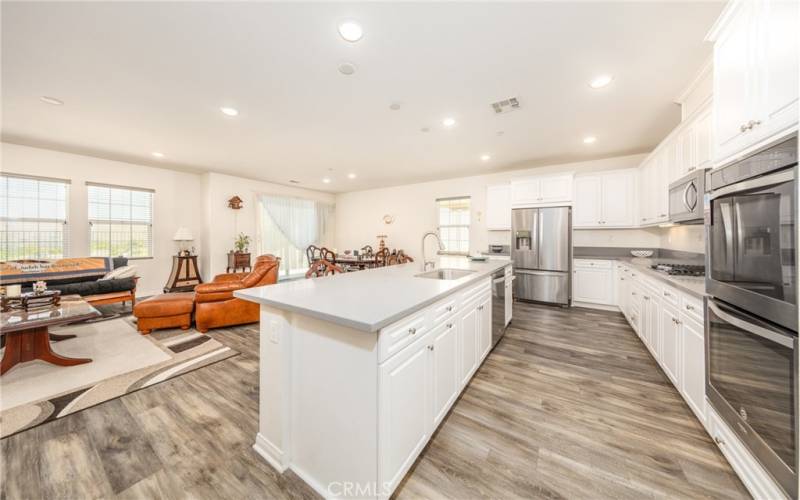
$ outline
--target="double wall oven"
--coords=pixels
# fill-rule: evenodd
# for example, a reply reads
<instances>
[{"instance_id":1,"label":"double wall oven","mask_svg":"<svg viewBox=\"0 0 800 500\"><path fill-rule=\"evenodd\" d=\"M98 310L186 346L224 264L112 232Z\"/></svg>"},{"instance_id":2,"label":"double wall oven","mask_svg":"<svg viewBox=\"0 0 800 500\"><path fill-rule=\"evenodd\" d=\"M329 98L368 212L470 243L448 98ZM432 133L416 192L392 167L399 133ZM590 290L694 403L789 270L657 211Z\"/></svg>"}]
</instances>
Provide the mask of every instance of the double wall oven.
<instances>
[{"instance_id":1,"label":"double wall oven","mask_svg":"<svg viewBox=\"0 0 800 500\"><path fill-rule=\"evenodd\" d=\"M707 396L712 406L792 499L798 494L798 354L797 251L797 134L788 139L740 161L707 173L706 218L707 243L706 284L706 376Z\"/></svg>"}]
</instances>

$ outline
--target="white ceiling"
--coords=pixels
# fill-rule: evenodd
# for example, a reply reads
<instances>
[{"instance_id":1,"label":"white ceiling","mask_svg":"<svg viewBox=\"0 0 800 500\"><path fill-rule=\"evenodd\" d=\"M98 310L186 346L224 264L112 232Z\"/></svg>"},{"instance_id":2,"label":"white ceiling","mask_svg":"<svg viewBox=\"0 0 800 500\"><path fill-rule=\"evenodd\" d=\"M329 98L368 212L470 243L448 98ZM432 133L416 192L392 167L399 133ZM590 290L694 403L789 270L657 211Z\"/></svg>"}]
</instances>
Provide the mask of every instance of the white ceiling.
<instances>
[{"instance_id":1,"label":"white ceiling","mask_svg":"<svg viewBox=\"0 0 800 500\"><path fill-rule=\"evenodd\" d=\"M708 58L711 46L701 41L724 4L707 2L411 3L187 3L2 2L2 135L6 141L172 168L216 171L285 184L296 178L304 187L339 192L543 164L649 151L679 122L679 108L672 101ZM365 28L362 40L353 44L338 37L337 22L352 17ZM489 102L518 95L523 109L504 115L494 115ZM616 77L609 87L596 91L586 85L593 76L609 72ZM336 70L341 62L354 62L358 72L345 77ZM221 115L219 106L233 106L241 111L236 119ZM459 125L447 131L440 124L445 115L456 117ZM38 100L44 94L66 102L56 107ZM588 134L598 138L590 147L581 141ZM483 152L493 155L491 162L480 162ZM164 160L151 157L153 150L165 153ZM392 102L402 103L400 111L389 110ZM334 180L326 186L320 180L327 175Z\"/></svg>"}]
</instances>

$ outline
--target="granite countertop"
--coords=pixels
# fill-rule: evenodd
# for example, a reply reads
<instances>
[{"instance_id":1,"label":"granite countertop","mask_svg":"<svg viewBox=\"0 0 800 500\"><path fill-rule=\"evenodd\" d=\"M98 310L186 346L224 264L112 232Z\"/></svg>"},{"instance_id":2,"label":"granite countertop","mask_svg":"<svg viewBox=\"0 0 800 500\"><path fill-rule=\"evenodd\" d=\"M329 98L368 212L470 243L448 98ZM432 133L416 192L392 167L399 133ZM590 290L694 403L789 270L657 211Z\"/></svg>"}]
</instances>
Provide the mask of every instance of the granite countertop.
<instances>
[{"instance_id":1,"label":"granite countertop","mask_svg":"<svg viewBox=\"0 0 800 500\"><path fill-rule=\"evenodd\" d=\"M442 298L510 264L509 259L491 259L485 262L473 262L464 257L439 257L436 269L447 268L471 270L475 272L459 279L443 280L415 277L422 272L422 264L417 262L311 279L299 280L235 291L233 295L242 299L309 316L367 332L374 332L433 303Z\"/></svg>"},{"instance_id":2,"label":"granite countertop","mask_svg":"<svg viewBox=\"0 0 800 500\"><path fill-rule=\"evenodd\" d=\"M654 270L650 267L657 263L692 264L696 263L678 259L652 258L640 258L629 256L602 256L583 255L574 257L575 259L612 260L624 262L635 267L642 273L666 283L680 290L702 299L706 295L705 290L705 277L678 276L671 276L665 273Z\"/></svg>"}]
</instances>

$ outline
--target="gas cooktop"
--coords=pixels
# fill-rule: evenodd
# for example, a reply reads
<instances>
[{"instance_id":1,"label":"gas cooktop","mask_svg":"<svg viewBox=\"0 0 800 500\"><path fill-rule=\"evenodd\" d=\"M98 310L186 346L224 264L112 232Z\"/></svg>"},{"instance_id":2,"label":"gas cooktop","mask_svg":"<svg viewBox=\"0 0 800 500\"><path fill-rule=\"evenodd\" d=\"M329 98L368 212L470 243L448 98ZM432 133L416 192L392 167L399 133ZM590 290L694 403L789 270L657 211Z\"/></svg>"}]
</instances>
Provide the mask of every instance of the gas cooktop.
<instances>
[{"instance_id":1,"label":"gas cooktop","mask_svg":"<svg viewBox=\"0 0 800 500\"><path fill-rule=\"evenodd\" d=\"M705 276L705 266L701 265L671 264L657 263L651 266L651 268L658 271L663 272L669 275L678 276L686 276L701 277Z\"/></svg>"}]
</instances>

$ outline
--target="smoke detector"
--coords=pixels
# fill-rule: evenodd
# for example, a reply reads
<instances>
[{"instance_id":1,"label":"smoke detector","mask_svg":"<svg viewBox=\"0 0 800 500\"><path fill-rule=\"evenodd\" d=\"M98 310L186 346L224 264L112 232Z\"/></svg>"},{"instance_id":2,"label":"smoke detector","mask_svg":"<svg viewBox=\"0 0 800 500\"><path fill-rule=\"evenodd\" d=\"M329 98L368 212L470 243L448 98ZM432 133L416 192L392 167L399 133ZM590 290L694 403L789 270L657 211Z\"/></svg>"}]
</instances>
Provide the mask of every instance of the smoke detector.
<instances>
[{"instance_id":1,"label":"smoke detector","mask_svg":"<svg viewBox=\"0 0 800 500\"><path fill-rule=\"evenodd\" d=\"M519 109L520 105L517 97L511 97L506 99L492 103L491 105L496 114L507 113Z\"/></svg>"}]
</instances>

